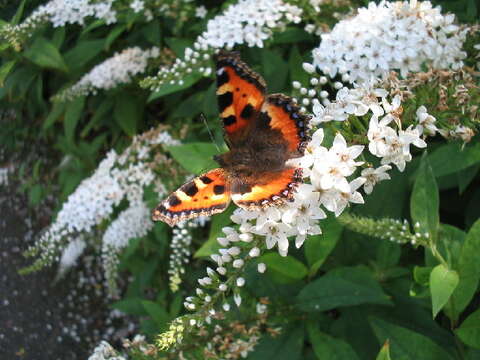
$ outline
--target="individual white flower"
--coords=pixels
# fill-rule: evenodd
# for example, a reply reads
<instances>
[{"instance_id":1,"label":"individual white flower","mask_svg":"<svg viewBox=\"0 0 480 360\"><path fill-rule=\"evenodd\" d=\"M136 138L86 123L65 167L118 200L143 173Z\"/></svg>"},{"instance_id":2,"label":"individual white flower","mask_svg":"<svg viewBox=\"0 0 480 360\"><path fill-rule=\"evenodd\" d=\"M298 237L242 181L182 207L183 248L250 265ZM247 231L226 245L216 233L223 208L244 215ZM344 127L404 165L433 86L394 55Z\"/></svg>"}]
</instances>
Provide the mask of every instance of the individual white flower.
<instances>
[{"instance_id":1,"label":"individual white flower","mask_svg":"<svg viewBox=\"0 0 480 360\"><path fill-rule=\"evenodd\" d=\"M434 136L438 129L435 124L436 120L432 115L428 114L426 107L422 105L417 109L416 113L416 117L418 121L419 124L417 126L418 132L419 130L420 135L424 134L430 136Z\"/></svg>"},{"instance_id":2,"label":"individual white flower","mask_svg":"<svg viewBox=\"0 0 480 360\"><path fill-rule=\"evenodd\" d=\"M307 145L304 152L304 156L300 160L299 166L303 168L304 172L303 171L304 176L309 176L309 168L317 161L322 159L328 151L326 148L321 146L324 136L324 132L322 127L314 132L309 143Z\"/></svg>"},{"instance_id":3,"label":"individual white flower","mask_svg":"<svg viewBox=\"0 0 480 360\"><path fill-rule=\"evenodd\" d=\"M385 180L390 179L390 175L386 172L391 170L391 166L387 165L383 165L375 169L373 168L367 168L361 171L361 177L365 178L364 186L364 190L366 194L371 194L374 186L379 182Z\"/></svg>"},{"instance_id":4,"label":"individual white flower","mask_svg":"<svg viewBox=\"0 0 480 360\"><path fill-rule=\"evenodd\" d=\"M136 13L138 13L144 10L145 6L145 5L143 0L133 0L130 4L130 8Z\"/></svg>"},{"instance_id":5,"label":"individual white flower","mask_svg":"<svg viewBox=\"0 0 480 360\"><path fill-rule=\"evenodd\" d=\"M387 146L385 140L390 128L386 125L390 124L391 118L384 117L380 122L377 116L373 115L370 120L369 124L369 128L367 133L367 137L369 141L369 150L373 155L381 157L386 155L387 150Z\"/></svg>"},{"instance_id":6,"label":"individual white flower","mask_svg":"<svg viewBox=\"0 0 480 360\"><path fill-rule=\"evenodd\" d=\"M262 227L255 230L255 233L265 236L265 238L267 249L271 249L277 244L279 253L282 256L287 256L289 244L288 239L292 228L286 224L282 222L266 221Z\"/></svg>"},{"instance_id":7,"label":"individual white flower","mask_svg":"<svg viewBox=\"0 0 480 360\"><path fill-rule=\"evenodd\" d=\"M355 179L349 183L350 187L350 192L340 192L336 200L336 204L335 215L338 216L340 215L349 203L363 204L364 200L361 194L356 190L359 188L365 183L366 179L361 177Z\"/></svg>"},{"instance_id":8,"label":"individual white flower","mask_svg":"<svg viewBox=\"0 0 480 360\"><path fill-rule=\"evenodd\" d=\"M202 19L205 18L208 12L205 6L201 5L202 6L197 7L195 11L195 16Z\"/></svg>"},{"instance_id":9,"label":"individual white flower","mask_svg":"<svg viewBox=\"0 0 480 360\"><path fill-rule=\"evenodd\" d=\"M297 248L301 247L307 235L314 235L322 233L317 223L318 220L326 218L326 215L320 207L319 197L319 193L315 191L315 186L308 184L301 184L298 188L293 202L288 204L282 215L282 221L285 223L290 225L295 228L297 233L295 243Z\"/></svg>"},{"instance_id":10,"label":"individual white flower","mask_svg":"<svg viewBox=\"0 0 480 360\"><path fill-rule=\"evenodd\" d=\"M359 145L355 145L348 147L346 141L343 136L338 132L334 139L333 144L330 150L334 152L339 158L342 169L342 174L345 176L349 176L355 171L356 167L363 164L363 162L358 162L354 161L362 152L365 146Z\"/></svg>"}]
</instances>

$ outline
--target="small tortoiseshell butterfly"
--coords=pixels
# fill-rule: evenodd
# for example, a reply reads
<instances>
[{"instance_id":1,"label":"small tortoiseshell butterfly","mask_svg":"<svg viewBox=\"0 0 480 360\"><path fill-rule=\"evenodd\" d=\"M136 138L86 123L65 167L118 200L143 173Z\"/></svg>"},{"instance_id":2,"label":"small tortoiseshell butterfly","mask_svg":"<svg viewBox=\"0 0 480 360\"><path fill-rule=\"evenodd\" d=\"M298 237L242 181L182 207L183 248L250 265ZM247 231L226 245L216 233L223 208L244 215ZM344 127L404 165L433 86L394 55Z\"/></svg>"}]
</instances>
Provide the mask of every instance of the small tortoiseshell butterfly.
<instances>
[{"instance_id":1,"label":"small tortoiseshell butterfly","mask_svg":"<svg viewBox=\"0 0 480 360\"><path fill-rule=\"evenodd\" d=\"M182 186L154 209L152 215L153 221L161 220L172 226L180 221L203 215L209 215L225 211L231 199L240 207L252 210L279 204L292 198L294 189L302 180L301 169L285 165L287 160L302 156L308 139L306 132L309 117L301 113L299 108L290 97L280 94L266 95L266 85L264 80L241 61L238 53L221 51L216 57L217 91L220 115L223 121L226 142L230 151L214 157L221 167L210 171L190 181Z\"/></svg>"}]
</instances>

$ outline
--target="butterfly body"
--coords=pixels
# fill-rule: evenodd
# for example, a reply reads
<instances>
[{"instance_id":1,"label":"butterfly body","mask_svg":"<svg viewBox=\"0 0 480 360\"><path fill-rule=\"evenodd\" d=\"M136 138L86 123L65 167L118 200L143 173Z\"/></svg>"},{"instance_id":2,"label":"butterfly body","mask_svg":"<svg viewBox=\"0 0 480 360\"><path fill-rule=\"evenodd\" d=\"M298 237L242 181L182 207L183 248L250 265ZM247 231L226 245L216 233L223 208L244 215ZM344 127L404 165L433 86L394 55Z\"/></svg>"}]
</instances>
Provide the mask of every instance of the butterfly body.
<instances>
[{"instance_id":1,"label":"butterfly body","mask_svg":"<svg viewBox=\"0 0 480 360\"><path fill-rule=\"evenodd\" d=\"M301 182L301 169L287 166L287 160L302 156L307 140L306 129L309 117L302 114L291 98L281 94L266 95L266 86L264 80L241 61L237 53L221 52L217 57L217 92L220 114L223 121L226 142L229 148L229 152L213 157L221 167L210 171L185 184L172 194L153 211L153 219L164 221L172 226L179 221L202 215L209 215L223 211L232 199L238 206L248 209L257 209L279 204L292 198L295 187Z\"/></svg>"}]
</instances>

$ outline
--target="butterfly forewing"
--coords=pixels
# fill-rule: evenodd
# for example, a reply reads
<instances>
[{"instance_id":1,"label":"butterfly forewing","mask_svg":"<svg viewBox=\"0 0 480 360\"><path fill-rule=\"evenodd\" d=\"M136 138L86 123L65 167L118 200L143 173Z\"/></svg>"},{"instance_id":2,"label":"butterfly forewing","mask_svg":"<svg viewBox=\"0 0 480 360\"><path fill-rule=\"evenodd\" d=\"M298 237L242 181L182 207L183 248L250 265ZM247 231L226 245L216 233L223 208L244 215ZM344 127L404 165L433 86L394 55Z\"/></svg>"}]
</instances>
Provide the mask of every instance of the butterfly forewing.
<instances>
[{"instance_id":1,"label":"butterfly forewing","mask_svg":"<svg viewBox=\"0 0 480 360\"><path fill-rule=\"evenodd\" d=\"M251 124L255 120L260 109L265 99L266 86L264 80L257 74L251 70L245 63L240 60L238 53L230 52L220 52L217 56L216 70L217 72L217 93L220 114L228 142L233 145L244 139Z\"/></svg>"}]
</instances>

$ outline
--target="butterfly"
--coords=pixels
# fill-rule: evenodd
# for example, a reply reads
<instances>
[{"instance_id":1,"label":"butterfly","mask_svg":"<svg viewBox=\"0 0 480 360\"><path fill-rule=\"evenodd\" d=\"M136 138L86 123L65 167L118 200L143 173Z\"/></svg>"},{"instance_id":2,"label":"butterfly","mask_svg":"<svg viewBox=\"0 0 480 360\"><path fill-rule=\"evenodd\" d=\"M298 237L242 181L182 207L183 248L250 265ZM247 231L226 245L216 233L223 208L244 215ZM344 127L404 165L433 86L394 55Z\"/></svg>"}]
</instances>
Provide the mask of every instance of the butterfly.
<instances>
[{"instance_id":1,"label":"butterfly","mask_svg":"<svg viewBox=\"0 0 480 360\"><path fill-rule=\"evenodd\" d=\"M154 221L163 221L172 226L181 221L204 215L206 216L225 211L231 200L239 207L250 210L256 210L278 205L292 199L296 187L302 180L302 172L300 168L286 164L287 160L303 156L308 139L307 128L310 117L304 114L291 98L282 94L266 94L266 84L262 77L250 69L240 58L240 53L221 51L216 56L217 95L220 115L223 124L225 141L229 149L227 153L215 156L214 160L221 166L197 177L182 186L154 209L151 216Z\"/></svg>"}]
</instances>

